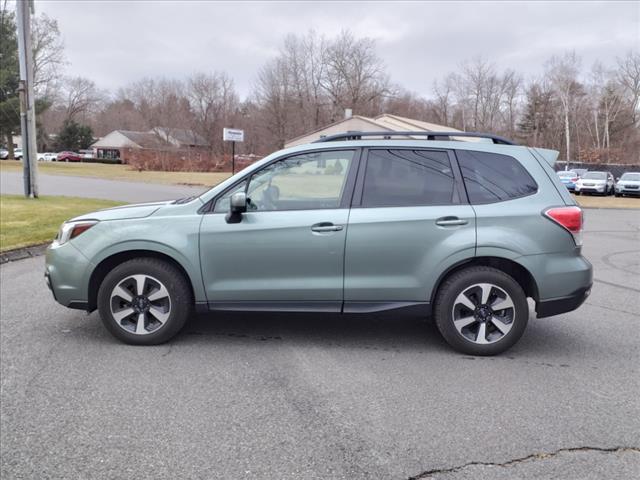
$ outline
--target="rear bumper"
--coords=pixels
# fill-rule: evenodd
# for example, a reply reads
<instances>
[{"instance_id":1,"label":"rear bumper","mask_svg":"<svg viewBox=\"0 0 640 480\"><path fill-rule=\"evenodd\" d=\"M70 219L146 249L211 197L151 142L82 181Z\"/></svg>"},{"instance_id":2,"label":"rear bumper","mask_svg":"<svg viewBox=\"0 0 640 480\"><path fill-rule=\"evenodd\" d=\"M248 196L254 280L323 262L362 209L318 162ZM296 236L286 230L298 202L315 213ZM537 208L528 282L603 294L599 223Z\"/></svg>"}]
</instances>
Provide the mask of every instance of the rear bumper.
<instances>
[{"instance_id":1,"label":"rear bumper","mask_svg":"<svg viewBox=\"0 0 640 480\"><path fill-rule=\"evenodd\" d=\"M581 306L589 295L590 294L592 285L591 284L587 287L580 288L570 295L562 297L541 301L537 302L536 308L537 318L542 318L560 314L575 310Z\"/></svg>"}]
</instances>

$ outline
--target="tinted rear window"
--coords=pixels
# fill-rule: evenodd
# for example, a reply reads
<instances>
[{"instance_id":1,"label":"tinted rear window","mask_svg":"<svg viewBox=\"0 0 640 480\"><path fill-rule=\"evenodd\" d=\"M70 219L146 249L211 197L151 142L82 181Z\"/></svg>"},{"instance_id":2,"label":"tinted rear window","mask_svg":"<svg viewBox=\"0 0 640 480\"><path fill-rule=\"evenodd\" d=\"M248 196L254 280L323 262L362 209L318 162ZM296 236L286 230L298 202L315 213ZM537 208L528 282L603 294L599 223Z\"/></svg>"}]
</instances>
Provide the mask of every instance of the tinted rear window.
<instances>
[{"instance_id":1,"label":"tinted rear window","mask_svg":"<svg viewBox=\"0 0 640 480\"><path fill-rule=\"evenodd\" d=\"M364 180L362 205L366 207L387 206L436 205L449 204L453 202L454 192L454 178L452 169L447 152L438 151L398 149L396 150L371 150L368 157Z\"/></svg>"},{"instance_id":2,"label":"tinted rear window","mask_svg":"<svg viewBox=\"0 0 640 480\"><path fill-rule=\"evenodd\" d=\"M532 177L516 159L510 156L492 153L458 150L456 153L462 172L470 203L489 203L518 198L533 194L537 191L537 185Z\"/></svg>"}]
</instances>

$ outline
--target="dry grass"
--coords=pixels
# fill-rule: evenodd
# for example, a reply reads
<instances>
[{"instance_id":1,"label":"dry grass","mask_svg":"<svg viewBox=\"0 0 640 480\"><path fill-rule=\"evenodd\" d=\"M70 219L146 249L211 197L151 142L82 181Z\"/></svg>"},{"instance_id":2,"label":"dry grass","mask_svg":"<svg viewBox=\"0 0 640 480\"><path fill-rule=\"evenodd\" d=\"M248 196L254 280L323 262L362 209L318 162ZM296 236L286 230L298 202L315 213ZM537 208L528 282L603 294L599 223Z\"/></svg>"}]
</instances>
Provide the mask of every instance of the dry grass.
<instances>
[{"instance_id":1,"label":"dry grass","mask_svg":"<svg viewBox=\"0 0 640 480\"><path fill-rule=\"evenodd\" d=\"M150 183L206 186L210 187L219 183L231 175L227 172L174 172L152 171L140 171L134 170L125 165L115 165L91 163L39 162L38 171L43 174L76 176ZM0 164L0 172L17 172L22 171L22 163L18 161L2 160Z\"/></svg>"},{"instance_id":2,"label":"dry grass","mask_svg":"<svg viewBox=\"0 0 640 480\"><path fill-rule=\"evenodd\" d=\"M640 197L633 197L595 196L582 194L578 196L573 195L580 206L588 208L635 209L640 209Z\"/></svg>"},{"instance_id":3,"label":"dry grass","mask_svg":"<svg viewBox=\"0 0 640 480\"><path fill-rule=\"evenodd\" d=\"M50 241L54 238L62 222L81 214L118 205L121 203L111 201L70 197L41 197L37 199L30 199L17 195L0 195L0 252Z\"/></svg>"}]
</instances>

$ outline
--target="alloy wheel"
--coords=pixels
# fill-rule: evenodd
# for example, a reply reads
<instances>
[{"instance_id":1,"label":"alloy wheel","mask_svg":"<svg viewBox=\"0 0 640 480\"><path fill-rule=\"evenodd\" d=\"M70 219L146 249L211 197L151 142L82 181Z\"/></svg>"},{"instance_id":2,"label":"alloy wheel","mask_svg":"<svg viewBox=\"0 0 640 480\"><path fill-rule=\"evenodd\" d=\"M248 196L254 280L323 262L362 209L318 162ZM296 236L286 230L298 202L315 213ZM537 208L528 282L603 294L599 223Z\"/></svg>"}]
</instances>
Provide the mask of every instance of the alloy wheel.
<instances>
[{"instance_id":1,"label":"alloy wheel","mask_svg":"<svg viewBox=\"0 0 640 480\"><path fill-rule=\"evenodd\" d=\"M452 315L454 325L459 334L463 336L466 340L476 344L489 344L497 342L506 336L513 327L516 312L514 302L505 290L491 283L478 283L465 288L456 298L453 304Z\"/></svg>"},{"instance_id":2,"label":"alloy wheel","mask_svg":"<svg viewBox=\"0 0 640 480\"><path fill-rule=\"evenodd\" d=\"M110 303L111 313L117 325L128 332L138 335L144 335L156 332L167 322L171 313L171 299L167 288L157 279L148 275L138 274L129 276L118 283L113 289L110 296Z\"/></svg>"}]
</instances>

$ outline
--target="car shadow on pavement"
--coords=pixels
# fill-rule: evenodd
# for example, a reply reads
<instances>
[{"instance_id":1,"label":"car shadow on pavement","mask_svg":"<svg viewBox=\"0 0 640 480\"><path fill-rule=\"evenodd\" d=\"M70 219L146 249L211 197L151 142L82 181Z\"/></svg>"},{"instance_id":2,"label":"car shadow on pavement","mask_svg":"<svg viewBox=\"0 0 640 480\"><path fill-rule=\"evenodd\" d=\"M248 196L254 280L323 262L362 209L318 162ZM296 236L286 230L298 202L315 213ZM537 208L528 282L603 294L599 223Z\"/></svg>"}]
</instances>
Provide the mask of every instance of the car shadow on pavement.
<instances>
[{"instance_id":1,"label":"car shadow on pavement","mask_svg":"<svg viewBox=\"0 0 640 480\"><path fill-rule=\"evenodd\" d=\"M335 314L265 313L252 312L248 313L227 312L222 313L198 315L189 320L184 329L172 342L179 344L190 343L202 338L214 343L243 339L249 342L291 342L297 345L312 344L318 346L327 345L334 346L407 350L444 350L448 348L433 324L421 317L388 314L346 315Z\"/></svg>"}]
</instances>

